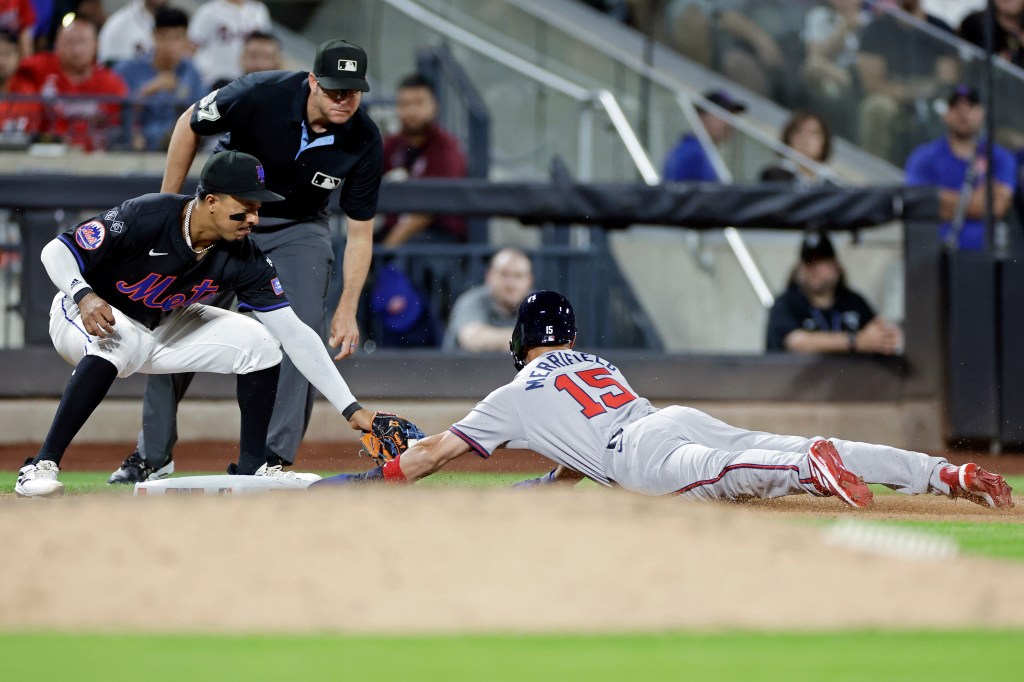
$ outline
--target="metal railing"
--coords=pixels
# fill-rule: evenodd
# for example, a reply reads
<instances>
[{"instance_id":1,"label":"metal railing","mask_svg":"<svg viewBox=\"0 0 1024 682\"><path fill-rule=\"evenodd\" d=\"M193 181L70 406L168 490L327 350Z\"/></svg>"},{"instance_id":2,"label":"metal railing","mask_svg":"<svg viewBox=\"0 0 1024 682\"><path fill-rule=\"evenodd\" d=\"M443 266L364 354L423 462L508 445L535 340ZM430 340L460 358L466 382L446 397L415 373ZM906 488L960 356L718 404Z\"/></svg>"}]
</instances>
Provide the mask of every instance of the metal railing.
<instances>
[{"instance_id":1,"label":"metal railing","mask_svg":"<svg viewBox=\"0 0 1024 682\"><path fill-rule=\"evenodd\" d=\"M582 105L579 115L579 145L577 161L578 172L581 178L590 178L593 174L593 139L595 131L592 110L597 106L608 116L639 175L648 183L656 173L648 155L643 149L615 97L609 90L589 89L525 59L447 20L411 0L383 0L384 3L447 39L488 58L540 85L570 98Z\"/></svg>"}]
</instances>

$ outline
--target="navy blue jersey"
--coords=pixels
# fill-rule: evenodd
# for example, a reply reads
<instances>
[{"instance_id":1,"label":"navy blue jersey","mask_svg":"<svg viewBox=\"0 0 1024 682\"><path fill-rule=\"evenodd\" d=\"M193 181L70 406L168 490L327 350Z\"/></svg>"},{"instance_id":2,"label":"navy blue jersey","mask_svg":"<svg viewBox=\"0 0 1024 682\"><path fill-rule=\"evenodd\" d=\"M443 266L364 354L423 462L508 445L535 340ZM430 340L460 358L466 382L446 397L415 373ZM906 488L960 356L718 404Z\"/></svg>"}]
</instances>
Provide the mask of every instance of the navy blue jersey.
<instances>
[{"instance_id":1,"label":"navy blue jersey","mask_svg":"<svg viewBox=\"0 0 1024 682\"><path fill-rule=\"evenodd\" d=\"M822 332L857 332L864 328L876 315L869 303L860 295L844 286L836 289L834 305L825 311L815 308L796 283L791 283L785 292L777 298L770 311L766 337L766 346L768 351L786 351L784 340L789 333L799 329Z\"/></svg>"},{"instance_id":2,"label":"navy blue jersey","mask_svg":"<svg viewBox=\"0 0 1024 682\"><path fill-rule=\"evenodd\" d=\"M270 71L246 75L207 95L196 104L191 120L191 129L200 136L226 133L218 148L248 153L260 160L266 171L266 188L285 197L285 201L263 204L261 216L298 221L326 218L327 201L332 191L341 185L340 206L347 216L356 220L368 220L375 217L383 165L382 140L377 126L362 109L357 109L348 121L341 125L329 125L326 133L314 134L306 120L306 105L309 95L308 72Z\"/></svg>"},{"instance_id":3,"label":"navy blue jersey","mask_svg":"<svg viewBox=\"0 0 1024 682\"><path fill-rule=\"evenodd\" d=\"M199 302L216 293L228 290L237 292L240 310L268 311L289 305L272 263L249 238L234 242L218 241L201 259L186 245L182 229L182 213L191 197L174 194L149 194L125 202L63 232L58 237L73 253L88 285L107 303L152 329L166 313Z\"/></svg>"}]
</instances>

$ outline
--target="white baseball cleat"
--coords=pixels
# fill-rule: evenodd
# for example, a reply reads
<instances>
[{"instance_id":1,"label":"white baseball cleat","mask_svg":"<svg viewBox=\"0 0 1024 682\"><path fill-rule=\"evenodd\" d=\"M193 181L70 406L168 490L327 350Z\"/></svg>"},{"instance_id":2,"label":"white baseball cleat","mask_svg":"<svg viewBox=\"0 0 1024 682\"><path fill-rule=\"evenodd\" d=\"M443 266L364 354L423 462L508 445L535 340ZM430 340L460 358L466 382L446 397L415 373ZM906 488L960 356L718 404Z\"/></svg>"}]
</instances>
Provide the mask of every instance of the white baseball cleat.
<instances>
[{"instance_id":1,"label":"white baseball cleat","mask_svg":"<svg viewBox=\"0 0 1024 682\"><path fill-rule=\"evenodd\" d=\"M255 476L278 478L288 478L303 481L315 482L321 480L321 476L313 473L305 473L290 471L284 471L281 465L269 466L265 463L255 472Z\"/></svg>"},{"instance_id":2,"label":"white baseball cleat","mask_svg":"<svg viewBox=\"0 0 1024 682\"><path fill-rule=\"evenodd\" d=\"M44 460L36 464L28 464L20 469L15 488L16 495L24 497L56 497L64 494L64 486L57 478L60 468L52 461Z\"/></svg>"}]
</instances>

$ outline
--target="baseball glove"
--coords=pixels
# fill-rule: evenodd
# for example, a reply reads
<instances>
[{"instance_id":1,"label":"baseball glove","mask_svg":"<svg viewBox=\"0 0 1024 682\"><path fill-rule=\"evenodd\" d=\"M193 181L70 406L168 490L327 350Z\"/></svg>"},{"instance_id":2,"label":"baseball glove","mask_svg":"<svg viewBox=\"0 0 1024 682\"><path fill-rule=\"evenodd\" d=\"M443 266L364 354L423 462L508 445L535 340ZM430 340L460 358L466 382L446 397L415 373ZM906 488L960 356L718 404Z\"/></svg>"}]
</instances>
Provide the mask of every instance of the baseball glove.
<instances>
[{"instance_id":1,"label":"baseball glove","mask_svg":"<svg viewBox=\"0 0 1024 682\"><path fill-rule=\"evenodd\" d=\"M375 412L372 422L371 431L361 437L362 448L359 455L367 454L380 466L394 459L407 450L409 446L426 436L421 429L407 419L388 412Z\"/></svg>"}]
</instances>

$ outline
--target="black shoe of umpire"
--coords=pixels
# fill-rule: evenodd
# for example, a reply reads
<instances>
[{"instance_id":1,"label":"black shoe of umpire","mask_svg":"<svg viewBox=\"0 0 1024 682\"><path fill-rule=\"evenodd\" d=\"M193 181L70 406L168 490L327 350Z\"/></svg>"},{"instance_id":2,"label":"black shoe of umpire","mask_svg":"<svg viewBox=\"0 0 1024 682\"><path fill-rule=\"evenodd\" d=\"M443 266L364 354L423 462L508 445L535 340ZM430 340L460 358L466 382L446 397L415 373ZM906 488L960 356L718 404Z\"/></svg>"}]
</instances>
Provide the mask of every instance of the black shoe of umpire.
<instances>
[{"instance_id":1,"label":"black shoe of umpire","mask_svg":"<svg viewBox=\"0 0 1024 682\"><path fill-rule=\"evenodd\" d=\"M108 480L108 484L133 484L150 480L157 480L169 476L174 470L173 456L169 456L163 466L156 470L147 465L137 451L130 454L123 462L119 469L112 473Z\"/></svg>"}]
</instances>

